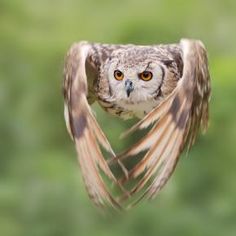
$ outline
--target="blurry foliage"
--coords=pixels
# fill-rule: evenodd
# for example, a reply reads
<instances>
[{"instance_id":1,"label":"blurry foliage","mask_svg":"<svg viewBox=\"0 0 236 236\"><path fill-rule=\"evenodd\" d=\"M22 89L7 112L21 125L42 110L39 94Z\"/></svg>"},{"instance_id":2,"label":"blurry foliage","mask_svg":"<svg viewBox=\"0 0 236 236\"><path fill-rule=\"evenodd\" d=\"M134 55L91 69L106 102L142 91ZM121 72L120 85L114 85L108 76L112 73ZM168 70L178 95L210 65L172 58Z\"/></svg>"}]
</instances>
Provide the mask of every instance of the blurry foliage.
<instances>
[{"instance_id":1,"label":"blurry foliage","mask_svg":"<svg viewBox=\"0 0 236 236\"><path fill-rule=\"evenodd\" d=\"M194 1L174 0L176 1L152 0L141 1L133 0L126 1L64 0L53 1L20 0L0 0L0 135L0 235L13 236L29 236L126 235L182 235L232 236L236 234L236 116L236 83L234 70L236 63L236 24L236 1L204 0ZM200 137L187 158L183 155L171 180L158 197L151 203L144 203L128 213L118 215L104 216L94 208L88 198L83 186L73 144L70 140L65 128L63 117L63 100L61 94L62 75L64 55L68 48L74 41L84 40L112 43L128 43L151 44L177 42L182 37L200 38L208 47L212 81L211 119L209 133ZM117 119L112 119L95 105L96 115L116 150L121 150L125 142L117 142L121 130L127 129L127 124Z\"/></svg>"}]
</instances>

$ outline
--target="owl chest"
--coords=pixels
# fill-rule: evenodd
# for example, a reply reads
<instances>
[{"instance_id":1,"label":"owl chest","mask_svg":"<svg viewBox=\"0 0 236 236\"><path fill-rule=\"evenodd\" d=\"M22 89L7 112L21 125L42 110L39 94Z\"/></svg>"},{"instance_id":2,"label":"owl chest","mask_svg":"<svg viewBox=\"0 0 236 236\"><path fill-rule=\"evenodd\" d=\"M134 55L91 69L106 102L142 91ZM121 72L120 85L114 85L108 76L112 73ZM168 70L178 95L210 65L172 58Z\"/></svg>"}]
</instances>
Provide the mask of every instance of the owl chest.
<instances>
[{"instance_id":1,"label":"owl chest","mask_svg":"<svg viewBox=\"0 0 236 236\"><path fill-rule=\"evenodd\" d=\"M104 101L99 101L100 105L109 113L113 115L118 116L123 119L130 119L136 117L141 119L142 118L160 103L157 100L153 99L151 100L140 102L134 103L136 102L119 101L112 103L104 103Z\"/></svg>"}]
</instances>

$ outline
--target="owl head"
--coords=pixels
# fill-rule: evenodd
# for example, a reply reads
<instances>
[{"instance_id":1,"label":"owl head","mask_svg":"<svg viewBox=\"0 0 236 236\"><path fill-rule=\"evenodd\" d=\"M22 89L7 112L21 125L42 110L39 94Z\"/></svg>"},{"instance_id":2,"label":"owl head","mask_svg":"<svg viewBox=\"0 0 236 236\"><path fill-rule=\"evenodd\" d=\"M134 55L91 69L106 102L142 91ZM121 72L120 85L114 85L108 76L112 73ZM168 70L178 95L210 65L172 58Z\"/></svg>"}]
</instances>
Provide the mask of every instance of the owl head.
<instances>
[{"instance_id":1,"label":"owl head","mask_svg":"<svg viewBox=\"0 0 236 236\"><path fill-rule=\"evenodd\" d=\"M134 50L132 49L120 50L110 57L107 63L107 73L112 97L118 101L120 100L125 101L128 103L133 103L145 101L154 97L159 93L162 83L164 79L166 67L162 61L158 60L156 51L152 48L145 47L139 47Z\"/></svg>"}]
</instances>

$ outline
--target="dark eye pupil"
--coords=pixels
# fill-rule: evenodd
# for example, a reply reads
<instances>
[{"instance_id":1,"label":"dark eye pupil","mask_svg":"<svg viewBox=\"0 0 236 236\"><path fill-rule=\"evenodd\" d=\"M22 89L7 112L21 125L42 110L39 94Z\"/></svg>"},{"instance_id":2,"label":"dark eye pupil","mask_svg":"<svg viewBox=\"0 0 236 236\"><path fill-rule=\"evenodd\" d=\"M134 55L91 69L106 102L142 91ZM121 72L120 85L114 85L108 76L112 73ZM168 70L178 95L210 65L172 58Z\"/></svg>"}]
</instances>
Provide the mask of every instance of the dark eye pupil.
<instances>
[{"instance_id":1,"label":"dark eye pupil","mask_svg":"<svg viewBox=\"0 0 236 236\"><path fill-rule=\"evenodd\" d=\"M148 73L150 72L143 72L143 76L144 78L148 78L150 74Z\"/></svg>"},{"instance_id":2,"label":"dark eye pupil","mask_svg":"<svg viewBox=\"0 0 236 236\"><path fill-rule=\"evenodd\" d=\"M120 77L122 76L122 72L118 70L115 71L115 76Z\"/></svg>"}]
</instances>

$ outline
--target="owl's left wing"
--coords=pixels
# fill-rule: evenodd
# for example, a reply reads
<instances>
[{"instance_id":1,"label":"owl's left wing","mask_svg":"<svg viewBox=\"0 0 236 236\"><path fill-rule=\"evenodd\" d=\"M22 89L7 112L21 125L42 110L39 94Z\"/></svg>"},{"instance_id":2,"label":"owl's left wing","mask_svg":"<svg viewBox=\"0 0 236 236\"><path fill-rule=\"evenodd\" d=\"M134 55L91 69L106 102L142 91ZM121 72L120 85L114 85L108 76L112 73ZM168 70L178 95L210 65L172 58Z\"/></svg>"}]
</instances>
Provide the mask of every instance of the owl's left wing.
<instances>
[{"instance_id":1,"label":"owl's left wing","mask_svg":"<svg viewBox=\"0 0 236 236\"><path fill-rule=\"evenodd\" d=\"M147 151L142 160L131 169L128 175L128 179L124 178L120 181L123 183L133 178L143 175L141 179L136 186L131 189L130 195L138 192L147 186L138 201L144 197L153 198L161 189L165 184L174 170L180 154L185 146L191 147L194 142L201 125L205 131L208 124L208 105L210 94L210 77L208 69L208 63L206 51L203 44L199 41L187 40L181 40L180 45L182 50L183 64L183 74L174 90L162 103L128 131L126 135L136 130L146 128L153 124L151 130L138 142L119 157L119 161L134 156L140 152Z\"/></svg>"},{"instance_id":2,"label":"owl's left wing","mask_svg":"<svg viewBox=\"0 0 236 236\"><path fill-rule=\"evenodd\" d=\"M90 64L88 66L97 70L94 65L99 62L92 59L91 58L95 58L98 60L92 45L86 42L81 42L73 45L70 49L65 60L64 73L64 89L65 111L65 117L68 130L74 140L83 177L84 182L90 198L93 200L96 205L103 206L106 202L116 208L120 208L119 204L110 193L103 180L100 174L101 169L113 182L117 183L116 179L103 156L99 146L99 142L114 158L115 155L105 135L98 124L93 114L87 98L94 96L88 88L90 84L94 82L91 78L87 78L87 75L89 68L86 68L86 63Z\"/></svg>"}]
</instances>

